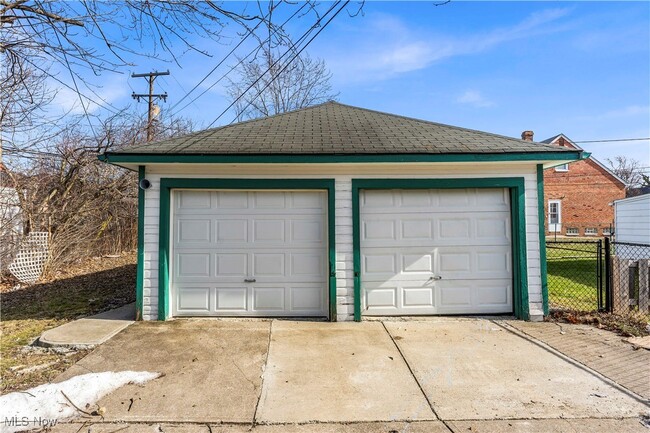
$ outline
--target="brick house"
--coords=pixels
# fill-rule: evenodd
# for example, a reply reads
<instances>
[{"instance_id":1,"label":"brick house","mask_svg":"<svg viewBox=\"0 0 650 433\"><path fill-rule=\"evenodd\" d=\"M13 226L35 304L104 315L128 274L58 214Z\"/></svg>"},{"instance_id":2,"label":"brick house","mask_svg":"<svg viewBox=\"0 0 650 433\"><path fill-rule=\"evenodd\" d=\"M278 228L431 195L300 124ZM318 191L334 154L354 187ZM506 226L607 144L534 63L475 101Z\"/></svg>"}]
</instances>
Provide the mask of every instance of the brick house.
<instances>
[{"instance_id":1,"label":"brick house","mask_svg":"<svg viewBox=\"0 0 650 433\"><path fill-rule=\"evenodd\" d=\"M583 160L546 169L544 173L544 190L546 233L551 235L574 236L601 236L609 234L614 220L614 209L612 205L613 201L625 198L627 183L596 159L591 156ZM563 134L560 134L540 142L547 144L556 145L560 147L582 151L583 149ZM532 131L525 131L522 135L523 139L532 140Z\"/></svg>"}]
</instances>

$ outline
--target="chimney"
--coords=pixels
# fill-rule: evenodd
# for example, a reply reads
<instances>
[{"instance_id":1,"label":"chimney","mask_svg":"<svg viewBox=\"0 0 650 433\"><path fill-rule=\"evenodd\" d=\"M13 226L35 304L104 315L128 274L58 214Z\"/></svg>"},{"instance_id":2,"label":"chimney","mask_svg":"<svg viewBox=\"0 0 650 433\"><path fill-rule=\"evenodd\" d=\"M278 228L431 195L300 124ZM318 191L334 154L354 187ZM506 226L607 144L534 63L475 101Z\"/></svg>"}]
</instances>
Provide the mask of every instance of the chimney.
<instances>
[{"instance_id":1,"label":"chimney","mask_svg":"<svg viewBox=\"0 0 650 433\"><path fill-rule=\"evenodd\" d=\"M525 131L523 131L521 135L522 140L531 141L533 141L534 132L529 130Z\"/></svg>"}]
</instances>

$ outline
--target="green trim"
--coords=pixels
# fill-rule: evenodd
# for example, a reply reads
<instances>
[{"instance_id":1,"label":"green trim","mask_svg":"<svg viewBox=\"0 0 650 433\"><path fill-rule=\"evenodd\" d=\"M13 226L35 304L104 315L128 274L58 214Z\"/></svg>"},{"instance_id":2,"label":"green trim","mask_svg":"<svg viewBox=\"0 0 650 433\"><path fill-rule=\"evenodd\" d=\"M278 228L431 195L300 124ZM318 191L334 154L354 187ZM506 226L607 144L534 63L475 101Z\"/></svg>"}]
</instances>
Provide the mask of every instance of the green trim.
<instances>
[{"instance_id":1,"label":"green trim","mask_svg":"<svg viewBox=\"0 0 650 433\"><path fill-rule=\"evenodd\" d=\"M546 218L545 213L544 180L544 167L540 163L537 167L537 183L539 230L540 258L540 267L542 291L543 312L545 316L549 314L548 293L547 261L545 239L545 222Z\"/></svg>"},{"instance_id":2,"label":"green trim","mask_svg":"<svg viewBox=\"0 0 650 433\"><path fill-rule=\"evenodd\" d=\"M361 269L360 234L360 215L359 196L361 190L372 189L449 189L472 188L506 188L510 190L511 206L513 265L513 288L514 292L513 301L514 314L518 318L526 320L529 318L526 241L525 198L524 178L462 178L458 179L352 179L353 244L354 276L354 321L361 321Z\"/></svg>"},{"instance_id":3,"label":"green trim","mask_svg":"<svg viewBox=\"0 0 650 433\"><path fill-rule=\"evenodd\" d=\"M374 163L446 162L479 162L502 161L531 161L576 160L582 159L582 151L563 151L561 152L484 153L447 154L361 154L348 155L306 154L269 154L265 155L255 154L239 154L223 155L205 154L201 155L191 154L141 154L107 153L99 155L99 159L105 162L116 164L169 163L198 163L202 164L215 163Z\"/></svg>"},{"instance_id":4,"label":"green trim","mask_svg":"<svg viewBox=\"0 0 650 433\"><path fill-rule=\"evenodd\" d=\"M159 257L159 305L158 317L160 321L169 318L170 297L169 273L170 197L172 189L226 189L235 190L239 189L258 190L326 190L328 194L328 248L329 270L328 276L329 290L329 309L330 321L336 321L336 277L335 212L335 181L330 179L220 179L162 178L160 182Z\"/></svg>"},{"instance_id":5,"label":"green trim","mask_svg":"<svg viewBox=\"0 0 650 433\"><path fill-rule=\"evenodd\" d=\"M137 232L137 259L136 282L136 320L142 320L143 310L143 302L144 264L144 224L145 202L145 191L139 187L140 181L145 178L145 166L138 166L138 209Z\"/></svg>"}]
</instances>

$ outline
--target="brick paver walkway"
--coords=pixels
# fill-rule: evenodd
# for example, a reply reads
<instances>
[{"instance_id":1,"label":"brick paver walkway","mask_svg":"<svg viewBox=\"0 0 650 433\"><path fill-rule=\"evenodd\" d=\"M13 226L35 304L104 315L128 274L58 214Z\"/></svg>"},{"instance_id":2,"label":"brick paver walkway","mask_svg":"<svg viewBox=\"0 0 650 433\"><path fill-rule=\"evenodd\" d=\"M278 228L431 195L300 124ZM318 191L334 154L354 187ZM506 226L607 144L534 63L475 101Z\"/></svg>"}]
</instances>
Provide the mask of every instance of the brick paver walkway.
<instances>
[{"instance_id":1,"label":"brick paver walkway","mask_svg":"<svg viewBox=\"0 0 650 433\"><path fill-rule=\"evenodd\" d=\"M509 321L508 324L518 330L548 345L569 357L598 372L622 386L646 399L650 399L650 350L638 348L625 341L624 337L619 336L612 332L585 325L577 325L547 322L537 323L518 321Z\"/></svg>"}]
</instances>

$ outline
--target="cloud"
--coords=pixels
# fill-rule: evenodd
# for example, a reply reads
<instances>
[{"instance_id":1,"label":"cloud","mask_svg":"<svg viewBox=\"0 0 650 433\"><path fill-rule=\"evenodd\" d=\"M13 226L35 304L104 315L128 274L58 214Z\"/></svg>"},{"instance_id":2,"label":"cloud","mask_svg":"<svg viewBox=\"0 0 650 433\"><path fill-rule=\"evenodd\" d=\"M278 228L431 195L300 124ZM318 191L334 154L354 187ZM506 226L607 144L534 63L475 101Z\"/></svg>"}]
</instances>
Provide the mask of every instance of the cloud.
<instances>
[{"instance_id":1,"label":"cloud","mask_svg":"<svg viewBox=\"0 0 650 433\"><path fill-rule=\"evenodd\" d=\"M552 8L531 14L517 24L494 29L485 32L456 37L411 28L396 17L383 14L375 14L369 17L371 22L363 28L356 29L358 37L354 44L333 44L326 56L328 67L333 71L336 80L345 82L374 81L386 79L402 74L427 68L434 63L449 58L480 53L507 42L564 30L566 28L554 22L570 14L570 8Z\"/></svg>"},{"instance_id":2,"label":"cloud","mask_svg":"<svg viewBox=\"0 0 650 433\"><path fill-rule=\"evenodd\" d=\"M494 102L487 99L478 91L474 90L467 90L455 100L457 103L469 105L478 108L485 108L495 106Z\"/></svg>"}]
</instances>

